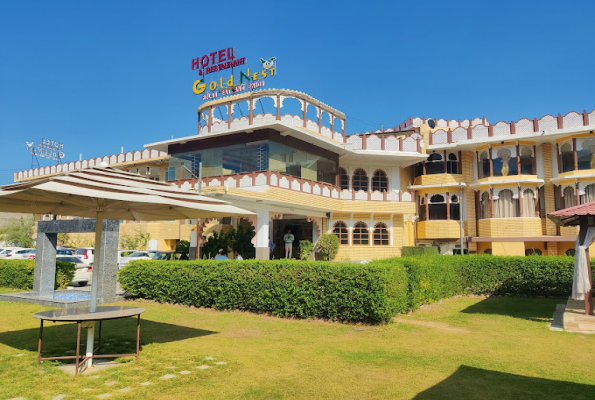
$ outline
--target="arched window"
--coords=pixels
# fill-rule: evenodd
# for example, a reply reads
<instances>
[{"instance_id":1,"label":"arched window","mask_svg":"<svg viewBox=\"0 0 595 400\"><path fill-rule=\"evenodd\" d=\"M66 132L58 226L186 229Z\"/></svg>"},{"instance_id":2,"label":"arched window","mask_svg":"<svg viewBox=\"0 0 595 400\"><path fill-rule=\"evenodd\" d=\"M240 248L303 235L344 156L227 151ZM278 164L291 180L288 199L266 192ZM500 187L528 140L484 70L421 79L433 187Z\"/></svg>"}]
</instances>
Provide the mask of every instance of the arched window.
<instances>
[{"instance_id":1,"label":"arched window","mask_svg":"<svg viewBox=\"0 0 595 400\"><path fill-rule=\"evenodd\" d=\"M495 218L501 218L518 217L518 199L514 199L513 193L510 189L505 189L500 191L498 200L495 201Z\"/></svg>"},{"instance_id":2,"label":"arched window","mask_svg":"<svg viewBox=\"0 0 595 400\"><path fill-rule=\"evenodd\" d=\"M460 173L459 166L459 162L457 154L453 153L449 153L448 155L447 162L447 173L454 174L458 174Z\"/></svg>"},{"instance_id":3,"label":"arched window","mask_svg":"<svg viewBox=\"0 0 595 400\"><path fill-rule=\"evenodd\" d=\"M497 158L492 158L493 170L493 176L508 176L511 170L511 164L513 164L511 161L511 151L507 148L501 148L497 150ZM513 170L516 171L516 159L514 159L514 166Z\"/></svg>"},{"instance_id":4,"label":"arched window","mask_svg":"<svg viewBox=\"0 0 595 400\"><path fill-rule=\"evenodd\" d=\"M343 168L339 168L340 180L340 189L343 190L349 190L349 177L346 170Z\"/></svg>"},{"instance_id":5,"label":"arched window","mask_svg":"<svg viewBox=\"0 0 595 400\"><path fill-rule=\"evenodd\" d=\"M481 218L484 219L491 218L491 202L489 194L487 192L483 192L481 196Z\"/></svg>"},{"instance_id":6,"label":"arched window","mask_svg":"<svg viewBox=\"0 0 595 400\"><path fill-rule=\"evenodd\" d=\"M389 241L389 232L385 224L383 223L377 223L374 228L373 237L374 242L372 243L376 246L388 246L390 242Z\"/></svg>"},{"instance_id":7,"label":"arched window","mask_svg":"<svg viewBox=\"0 0 595 400\"><path fill-rule=\"evenodd\" d=\"M525 256L536 256L534 255L540 256L542 255L542 251L539 249L526 249L525 252Z\"/></svg>"},{"instance_id":8,"label":"arched window","mask_svg":"<svg viewBox=\"0 0 595 400\"><path fill-rule=\"evenodd\" d=\"M435 194L430 197L429 200L428 210L429 214L429 220L447 220L447 214L446 201L444 196L440 194Z\"/></svg>"},{"instance_id":9,"label":"arched window","mask_svg":"<svg viewBox=\"0 0 595 400\"><path fill-rule=\"evenodd\" d=\"M567 208L572 207L576 205L576 198L574 188L568 186L564 188L563 193L563 208Z\"/></svg>"},{"instance_id":10,"label":"arched window","mask_svg":"<svg viewBox=\"0 0 595 400\"><path fill-rule=\"evenodd\" d=\"M366 172L362 169L358 169L354 172L352 180L352 189L355 191L360 191L358 190L367 191L368 189L368 178Z\"/></svg>"},{"instance_id":11,"label":"arched window","mask_svg":"<svg viewBox=\"0 0 595 400\"><path fill-rule=\"evenodd\" d=\"M372 191L375 191L384 192L388 191L388 180L387 176L385 172L381 170L377 170L376 172L375 170L372 180Z\"/></svg>"},{"instance_id":12,"label":"arched window","mask_svg":"<svg viewBox=\"0 0 595 400\"><path fill-rule=\"evenodd\" d=\"M490 161L489 156L487 150L486 151L482 151L479 156L479 166L480 164L479 172L480 178L486 178L490 176Z\"/></svg>"},{"instance_id":13,"label":"arched window","mask_svg":"<svg viewBox=\"0 0 595 400\"><path fill-rule=\"evenodd\" d=\"M533 190L529 189L523 190L523 214L522 212L523 217L535 217L536 208L535 210L536 205L535 196Z\"/></svg>"},{"instance_id":14,"label":"arched window","mask_svg":"<svg viewBox=\"0 0 595 400\"><path fill-rule=\"evenodd\" d=\"M358 222L354 227L353 231L352 244L355 245L369 245L369 232L366 224L362 222Z\"/></svg>"},{"instance_id":15,"label":"arched window","mask_svg":"<svg viewBox=\"0 0 595 400\"><path fill-rule=\"evenodd\" d=\"M531 175L535 174L533 167L533 153L531 148L527 147L523 147L520 152L521 174L527 174Z\"/></svg>"},{"instance_id":16,"label":"arched window","mask_svg":"<svg viewBox=\"0 0 595 400\"><path fill-rule=\"evenodd\" d=\"M595 184L590 184L585 187L584 193L585 194L580 196L580 200L581 204L584 204L589 203L595 201Z\"/></svg>"},{"instance_id":17,"label":"arched window","mask_svg":"<svg viewBox=\"0 0 595 400\"><path fill-rule=\"evenodd\" d=\"M486 255L492 255L492 249L490 248L488 248L484 250L483 254Z\"/></svg>"},{"instance_id":18,"label":"arched window","mask_svg":"<svg viewBox=\"0 0 595 400\"><path fill-rule=\"evenodd\" d=\"M570 256L575 257L576 253L575 249L568 249L565 253L566 256Z\"/></svg>"},{"instance_id":19,"label":"arched window","mask_svg":"<svg viewBox=\"0 0 595 400\"><path fill-rule=\"evenodd\" d=\"M432 153L428 158L425 165L426 169L426 175L433 174L440 174L444 173L444 163L443 156L438 153Z\"/></svg>"},{"instance_id":20,"label":"arched window","mask_svg":"<svg viewBox=\"0 0 595 400\"><path fill-rule=\"evenodd\" d=\"M574 170L574 154L572 146L570 143L566 142L560 146L560 152L561 166L562 172L568 172Z\"/></svg>"},{"instance_id":21,"label":"arched window","mask_svg":"<svg viewBox=\"0 0 595 400\"><path fill-rule=\"evenodd\" d=\"M341 245L347 245L349 244L348 235L348 230L346 224L343 222L336 222L333 227L333 229L332 233L336 235L337 236L339 240Z\"/></svg>"},{"instance_id":22,"label":"arched window","mask_svg":"<svg viewBox=\"0 0 595 400\"><path fill-rule=\"evenodd\" d=\"M577 139L577 162L579 170L586 170L595 168L595 139Z\"/></svg>"}]
</instances>

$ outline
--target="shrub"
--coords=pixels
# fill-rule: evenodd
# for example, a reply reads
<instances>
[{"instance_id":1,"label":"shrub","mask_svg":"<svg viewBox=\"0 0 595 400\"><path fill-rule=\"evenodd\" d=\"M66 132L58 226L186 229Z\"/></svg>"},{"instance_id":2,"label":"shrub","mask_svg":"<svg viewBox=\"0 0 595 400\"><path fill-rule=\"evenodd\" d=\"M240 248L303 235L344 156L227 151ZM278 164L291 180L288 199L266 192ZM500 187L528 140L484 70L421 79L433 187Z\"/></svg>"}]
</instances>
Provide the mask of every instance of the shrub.
<instances>
[{"instance_id":1,"label":"shrub","mask_svg":"<svg viewBox=\"0 0 595 400\"><path fill-rule=\"evenodd\" d=\"M34 268L35 260L4 260L0 259L0 286L26 290L32 290L33 286ZM72 280L75 270L75 264L66 262L56 261L56 266L55 289L61 289L67 286Z\"/></svg>"},{"instance_id":2,"label":"shrub","mask_svg":"<svg viewBox=\"0 0 595 400\"><path fill-rule=\"evenodd\" d=\"M320 236L316 244L319 250L319 253L324 261L330 261L334 259L338 251L339 247L339 240L337 236L333 234L329 233L325 233Z\"/></svg>"},{"instance_id":3,"label":"shrub","mask_svg":"<svg viewBox=\"0 0 595 400\"><path fill-rule=\"evenodd\" d=\"M302 240L298 243L300 243L300 255L299 255L301 260L309 260L312 253L314 249L314 244L308 240Z\"/></svg>"},{"instance_id":4,"label":"shrub","mask_svg":"<svg viewBox=\"0 0 595 400\"><path fill-rule=\"evenodd\" d=\"M232 261L215 262L210 260L179 262L168 262L139 260L130 263L119 272L120 283L126 291L136 296L152 300L221 309L233 309L268 312L274 315L307 318L317 317L343 321L379 323L389 321L394 315L407 310L407 274L402 266L379 262L366 265L283 260L276 261L260 260L250 260L239 263Z\"/></svg>"}]
</instances>

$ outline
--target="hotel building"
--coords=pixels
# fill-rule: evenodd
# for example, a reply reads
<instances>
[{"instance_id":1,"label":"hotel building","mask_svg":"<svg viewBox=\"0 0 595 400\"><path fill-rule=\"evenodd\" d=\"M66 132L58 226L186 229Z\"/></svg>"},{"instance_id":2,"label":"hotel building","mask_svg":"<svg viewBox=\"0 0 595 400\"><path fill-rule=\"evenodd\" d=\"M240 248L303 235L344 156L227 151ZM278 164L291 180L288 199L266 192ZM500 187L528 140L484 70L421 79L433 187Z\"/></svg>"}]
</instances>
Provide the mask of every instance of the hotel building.
<instances>
[{"instance_id":1,"label":"hotel building","mask_svg":"<svg viewBox=\"0 0 595 400\"><path fill-rule=\"evenodd\" d=\"M212 231L238 224L251 225L255 233L253 240L256 258L269 258L269 240L276 244L275 257L282 257L282 236L290 228L294 234L296 248L300 240L316 241L322 233L333 233L340 238L339 260L367 260L401 255L405 246L435 246L444 254L459 252L462 236L465 252L500 255L563 255L573 251L578 228L559 228L546 218L548 212L595 200L595 111L528 119L491 123L484 118L461 120L410 118L393 128L346 136L346 114L303 93L289 90L265 89L207 101L198 108L198 130L195 135L144 145L146 149L17 172L14 181L24 181L41 176L106 163L113 167L138 172L150 178L172 182L189 190L197 190L199 169L202 164L201 194L216 197L257 213L244 218L162 222L130 221L121 225L121 232L140 230L151 233L151 248L173 249L178 240L189 240L192 230L197 229L201 238Z\"/></svg>"}]
</instances>

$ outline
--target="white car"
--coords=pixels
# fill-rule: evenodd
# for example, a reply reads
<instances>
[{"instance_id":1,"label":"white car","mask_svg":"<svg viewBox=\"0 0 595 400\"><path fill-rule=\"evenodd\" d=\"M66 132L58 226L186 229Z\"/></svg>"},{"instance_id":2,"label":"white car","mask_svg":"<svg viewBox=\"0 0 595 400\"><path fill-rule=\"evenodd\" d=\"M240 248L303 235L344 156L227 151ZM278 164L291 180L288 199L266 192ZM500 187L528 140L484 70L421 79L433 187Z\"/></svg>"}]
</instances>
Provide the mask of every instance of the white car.
<instances>
[{"instance_id":1,"label":"white car","mask_svg":"<svg viewBox=\"0 0 595 400\"><path fill-rule=\"evenodd\" d=\"M121 259L128 256L133 253L137 251L138 250L118 250L117 259L117 265L120 265Z\"/></svg>"},{"instance_id":2,"label":"white car","mask_svg":"<svg viewBox=\"0 0 595 400\"><path fill-rule=\"evenodd\" d=\"M120 269L125 266L131 261L138 260L152 260L154 255L157 253L157 250L149 250L145 251L137 251L125 257L122 257L119 262L118 265Z\"/></svg>"},{"instance_id":3,"label":"white car","mask_svg":"<svg viewBox=\"0 0 595 400\"><path fill-rule=\"evenodd\" d=\"M75 256L71 255L57 255L55 260L74 263L76 268L74 276L71 283L75 283L79 286L85 286L91 281L92 273L92 267L85 265L81 259Z\"/></svg>"},{"instance_id":4,"label":"white car","mask_svg":"<svg viewBox=\"0 0 595 400\"><path fill-rule=\"evenodd\" d=\"M14 254L15 251L24 249L21 247L5 247L0 250L0 259L11 259Z\"/></svg>"},{"instance_id":5,"label":"white car","mask_svg":"<svg viewBox=\"0 0 595 400\"><path fill-rule=\"evenodd\" d=\"M32 248L27 248L19 250L13 252L11 257L9 258L14 259L35 259L35 255L36 249Z\"/></svg>"},{"instance_id":6,"label":"white car","mask_svg":"<svg viewBox=\"0 0 595 400\"><path fill-rule=\"evenodd\" d=\"M74 256L78 257L82 261L85 266L89 266L93 263L94 259L94 248L88 247L84 248L77 248L74 254Z\"/></svg>"}]
</instances>

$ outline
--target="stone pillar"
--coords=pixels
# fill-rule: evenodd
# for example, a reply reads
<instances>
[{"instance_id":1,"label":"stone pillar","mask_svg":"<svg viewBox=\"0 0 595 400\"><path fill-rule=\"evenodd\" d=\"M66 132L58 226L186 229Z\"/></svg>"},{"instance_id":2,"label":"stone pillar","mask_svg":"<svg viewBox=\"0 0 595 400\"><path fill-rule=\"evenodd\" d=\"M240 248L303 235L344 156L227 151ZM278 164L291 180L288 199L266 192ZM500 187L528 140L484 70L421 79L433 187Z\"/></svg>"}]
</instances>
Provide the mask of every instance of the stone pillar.
<instances>
[{"instance_id":1,"label":"stone pillar","mask_svg":"<svg viewBox=\"0 0 595 400\"><path fill-rule=\"evenodd\" d=\"M265 210L257 211L256 241L255 252L255 259L261 259L268 260L270 256L269 247L269 212Z\"/></svg>"},{"instance_id":2,"label":"stone pillar","mask_svg":"<svg viewBox=\"0 0 595 400\"><path fill-rule=\"evenodd\" d=\"M97 285L97 300L98 304L110 302L114 301L116 297L118 267L117 264L117 251L119 247L119 221L115 220L105 220L101 239L102 243L101 248L101 266L93 265L93 268L99 268L95 276L97 281L91 282L92 285ZM97 260L97 253L93 256Z\"/></svg>"},{"instance_id":3,"label":"stone pillar","mask_svg":"<svg viewBox=\"0 0 595 400\"><path fill-rule=\"evenodd\" d=\"M37 236L36 254L33 285L33 292L42 297L53 298L54 292L54 287L56 271L56 261L57 233L47 233L38 231Z\"/></svg>"}]
</instances>

